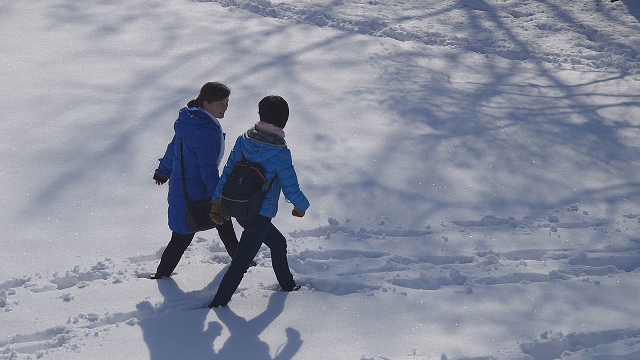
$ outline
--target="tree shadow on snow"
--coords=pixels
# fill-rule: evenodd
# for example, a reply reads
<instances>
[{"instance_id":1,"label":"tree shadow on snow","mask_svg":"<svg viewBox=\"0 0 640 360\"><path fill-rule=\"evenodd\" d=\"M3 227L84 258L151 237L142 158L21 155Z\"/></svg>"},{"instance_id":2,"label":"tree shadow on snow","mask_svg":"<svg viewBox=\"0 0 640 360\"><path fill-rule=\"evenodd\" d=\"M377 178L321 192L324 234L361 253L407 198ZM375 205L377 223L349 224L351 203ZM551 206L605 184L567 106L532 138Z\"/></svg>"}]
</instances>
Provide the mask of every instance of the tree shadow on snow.
<instances>
[{"instance_id":1,"label":"tree shadow on snow","mask_svg":"<svg viewBox=\"0 0 640 360\"><path fill-rule=\"evenodd\" d=\"M212 297L225 271L221 271L210 284L202 290L184 293L173 279L163 279L158 281L158 287L165 301L154 308L147 300L138 304L137 308L143 319L138 322L143 332L143 337L149 349L151 360L200 359L206 360L225 359L284 360L292 359L300 348L302 343L299 332L292 328L285 329L287 341L281 348L277 349L275 357L271 358L269 345L258 337L283 311L287 294L274 292L271 296L267 307L263 313L248 321L236 314L229 307L214 310L216 314L231 334L220 350L216 352L213 342L222 334L223 326L219 321L206 321L212 311L206 306Z\"/></svg>"},{"instance_id":2,"label":"tree shadow on snow","mask_svg":"<svg viewBox=\"0 0 640 360\"><path fill-rule=\"evenodd\" d=\"M430 46L452 41L452 47L428 51L408 49L373 55L367 59L374 65L370 83L346 87L346 99L358 99L382 110L375 124L385 129L377 147L365 154L354 153L342 158L330 158L318 164L301 163L299 174L348 168L350 177L304 185L310 198L326 198L328 194L353 209L364 209L373 216L376 210L388 218L400 213L408 223L422 224L440 214L459 213L460 218L490 214L505 216L543 213L576 202L605 203L614 207L626 198L640 199L640 184L635 181L636 166L629 166L640 154L639 148L632 143L635 125L629 115L640 106L634 89L627 90L622 86L615 90L609 84L624 83L629 75L624 69L609 75L593 64L569 75L547 59L547 55L531 37L514 30L508 19L526 15L490 1L451 2L448 6L425 10L415 21L448 13L460 14L463 26L453 29L462 35L454 37L435 31L427 35L415 33L415 40ZM332 1L312 9L301 6L294 15L286 5L250 2L245 3L201 0L220 4L225 7L238 7L258 15L339 28L343 33L308 46L265 57L233 80L270 73L276 89L281 79L298 84L305 94L316 94L321 99L327 91L304 77L304 53L323 48L329 53L351 32L383 36L373 20L360 27L331 12L341 4ZM569 9L552 1L542 0L545 9L576 36L600 44L611 43L635 59L637 50L617 41L588 24ZM313 118L311 110L303 121L317 149L330 149L353 134L342 133L323 126L325 113ZM329 69L350 69L353 65L353 59L336 57L321 63ZM286 96L291 104L313 107L313 100L297 97L295 90ZM608 177L622 179L623 186L605 182L595 188L589 179L604 179ZM493 33L510 46L494 46L485 37ZM632 1L625 1L630 13L638 19L640 6ZM613 25L625 28L625 23L603 12L603 16ZM324 24L308 14L320 14L331 21ZM249 35L268 38L278 29Z\"/></svg>"},{"instance_id":3,"label":"tree shadow on snow","mask_svg":"<svg viewBox=\"0 0 640 360\"><path fill-rule=\"evenodd\" d=\"M439 11L463 13L469 30L453 48L434 51L395 50L365 59L375 64L375 79L368 85L346 87L346 99L362 99L382 108L389 120L378 124L395 128L395 123L410 124L412 131L403 126L395 133L387 128L378 148L360 157L329 158L318 167L323 171L348 168L353 180L341 179L341 183L304 184L312 198L329 194L356 209L383 209L386 214L403 214L408 222L423 223L438 213L451 212L504 215L513 208L546 210L577 201L610 199L613 205L629 195L636 197L640 188L634 181L636 166L629 164L640 155L639 148L630 143L635 123L628 118L640 105L633 89L609 93L598 89L599 84L586 77L578 82L546 66L535 66L544 60L530 40L511 29L500 7L488 1L456 2ZM221 76L211 72L212 68L226 69L223 81L233 85L234 103L254 103L266 90L259 80L269 78L268 88L283 94L294 108L312 107L314 103L307 95L334 100L321 83L305 75L317 64L304 58L320 48L331 54L350 33L336 33L301 47L284 48L276 53L257 48L252 40L273 38L288 32L287 24L239 29L231 23L217 26L218 40L207 47L181 48L181 24L186 18L166 18L160 5L144 14L160 26L163 38L137 55L142 65L147 58L168 58L164 65L138 67L124 97L121 84L75 83L72 77L57 86L79 90L63 98L53 112L63 119L77 118L78 131L69 132L69 138L36 155L45 164L65 159L65 168L49 178L34 195L20 217L33 222L33 214L46 214L57 208L59 199L75 199L78 193L90 193L80 199L87 208L106 199L124 204L132 224L148 221L148 197L139 188L153 185L150 179L156 160L147 160L161 155L171 134L171 125L184 100L193 97L203 80ZM95 16L83 6L66 4L52 9L51 27L70 27L87 35L87 46L109 42L117 28L112 24L129 24L137 22L124 7L122 18L105 20ZM301 121L300 126L306 125L318 145L330 148L347 136L320 126L324 114ZM592 35L569 10L548 1L543 1L554 16L587 38ZM74 110L77 104L118 104L89 122ZM513 48L481 47L482 36L497 30ZM627 185L612 192L610 182L596 188L585 179L604 179L608 173ZM321 63L329 69L355 68L351 59L336 56ZM252 12L277 17L278 5L265 3L258 7L246 6ZM163 89L163 99L147 109L139 109L160 85ZM136 158L137 144L151 141L153 150ZM640 5L633 1L624 1L631 15L640 18ZM186 73L191 75L174 86L163 81ZM315 8L308 13L329 14L333 1L322 10ZM240 58L253 58L239 67L228 66ZM246 111L236 106L233 118L242 118ZM450 37L434 34L433 46ZM235 133L247 123L237 122L229 133ZM377 35L379 28L371 23L364 27ZM119 55L107 48L101 49L105 57ZM637 50L616 44L630 54L637 54ZM300 174L313 165L302 162ZM603 35L599 42L616 41ZM217 54L209 60L201 55L206 53ZM155 139L159 133L167 133L167 138ZM439 15L426 11L422 18ZM140 171L141 166L148 166L148 175ZM431 35L421 38L429 46ZM107 190L94 193L96 187ZM158 195L157 204L165 204ZM499 59L529 61L495 61Z\"/></svg>"},{"instance_id":4,"label":"tree shadow on snow","mask_svg":"<svg viewBox=\"0 0 640 360\"><path fill-rule=\"evenodd\" d=\"M423 223L438 214L459 211L460 218L482 214L517 215L508 212L519 208L519 214L543 213L568 204L580 202L605 203L614 207L631 198L640 199L640 185L637 181L635 161L640 155L640 149L633 143L635 124L631 114L640 107L635 90L613 85L625 83L631 75L624 72L608 73L587 67L572 72L548 65L538 57L533 44L504 24L497 7L482 1L485 17L518 49L491 54L492 49L477 49L478 53L448 49L430 52L409 49L376 58L382 75L376 82L352 90L352 94L366 98L383 99L382 104L390 113L389 128L398 122L406 125L389 132L377 150L370 151L369 159L353 166L353 185L321 189L320 193L336 193L345 204L368 202L366 208L374 209L383 206L388 213L402 213L412 223ZM476 10L456 5L451 10L468 12L469 23L479 35L493 31L479 21L474 22ZM570 12L549 2L556 17L585 32ZM640 5L628 5L630 13L638 17ZM615 179L616 181L602 182L596 186L589 179ZM517 61L523 53L527 62ZM618 180L625 185L616 186Z\"/></svg>"},{"instance_id":5,"label":"tree shadow on snow","mask_svg":"<svg viewBox=\"0 0 640 360\"><path fill-rule=\"evenodd\" d=\"M639 2L635 0L628 0L623 2L624 4L627 8L629 12L629 14L633 16L640 22L640 2Z\"/></svg>"}]
</instances>

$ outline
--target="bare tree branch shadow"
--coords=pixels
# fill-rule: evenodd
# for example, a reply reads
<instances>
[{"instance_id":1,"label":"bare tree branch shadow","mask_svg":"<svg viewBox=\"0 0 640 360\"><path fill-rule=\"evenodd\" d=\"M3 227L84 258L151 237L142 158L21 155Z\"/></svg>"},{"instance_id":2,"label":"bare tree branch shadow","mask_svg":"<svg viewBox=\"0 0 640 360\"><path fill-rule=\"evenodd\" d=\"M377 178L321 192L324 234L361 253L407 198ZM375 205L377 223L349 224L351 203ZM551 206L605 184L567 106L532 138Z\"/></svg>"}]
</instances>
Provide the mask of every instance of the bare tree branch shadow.
<instances>
[{"instance_id":1,"label":"bare tree branch shadow","mask_svg":"<svg viewBox=\"0 0 640 360\"><path fill-rule=\"evenodd\" d=\"M638 149L620 134L626 129L633 129L636 123L625 117L612 121L611 112L633 113L640 105L632 88L610 92L598 89L607 83L628 80L625 72L612 72L609 79L569 81L539 59L525 65L519 61L495 61L480 48L473 48L473 37L455 46L479 53L480 61L468 61L468 52L452 49L434 53L408 50L372 55L369 60L382 77L368 86L346 87L346 95L381 108L394 116L384 126L397 122L410 126L415 132L393 131L368 158L370 166L349 163L349 159L326 159L319 167L330 170L343 165L353 169L354 176L340 184L319 184L312 187L313 195L334 194L344 203L358 204L360 208L375 209L384 203L394 214L408 207L416 209L407 219L420 223L447 209L478 213L499 212L511 208L514 203L523 209L547 209L586 193L597 200L598 189L589 186L587 178L609 175L631 184L630 195L635 194L633 178L636 167L628 165L639 155ZM257 57L246 69L225 75L231 83L238 83L238 96L248 100L264 90L253 87L254 80L268 78L272 88L287 88L294 84L306 94L327 93L322 85L306 78L298 66L305 55L320 50L331 53L336 45L354 33L390 37L379 28L386 24L379 21L342 23L344 32L331 34L301 47L286 47L279 53L256 48L255 42L286 34L290 27L285 23L257 29L238 29L217 25L213 27L223 40L185 50L180 47L180 19L166 19L152 7L148 13L162 30L162 40L154 47L133 55L143 61L172 54L171 58L159 65L142 68L129 82L132 86L127 97L120 97L121 84L92 84L64 78L59 87L82 89L83 96L57 99L55 111L61 117L77 116L73 108L79 104L117 103L121 109L87 123L70 135L65 144L57 144L34 160L33 164L66 161L64 169L45 180L20 214L25 218L54 209L60 199L77 197L84 207L94 198L107 197L131 207L130 193L104 186L116 174L136 174L132 180L119 180L117 184L134 184L145 177L135 156L136 146L162 118L168 128L177 110L194 92L185 85L211 78L211 68L222 68L243 56ZM418 20L454 11L462 14L474 31L468 36L480 36L495 28L521 53L534 54L533 45L510 29L498 5L485 1L465 1L435 11L426 6L417 16ZM68 4L52 9L51 27L70 27L87 34L93 44L104 42L138 20L125 10L116 22L100 19L81 6ZM277 2L211 1L227 7L239 7L253 14L283 18L286 11L294 11L295 19L317 25L322 23L313 14L328 15L336 1L298 13ZM321 118L305 120L311 135L322 146L330 147L342 134L327 133ZM549 10L577 31L585 30L573 14L549 1L544 1ZM186 68L193 68L192 77L179 84L165 86L164 79ZM163 85L164 97L170 100L148 108L139 107L156 93L149 89ZM408 40L438 45L443 34L418 34ZM77 195L77 187L96 181L103 192ZM341 58L337 52L327 67L338 69L353 65L352 60ZM123 56L99 46L93 55L102 58ZM310 106L315 103L292 90L293 103ZM193 62L207 52L216 54L207 65L195 66ZM572 188L570 174L577 169L586 173ZM516 51L496 53L504 59L521 59ZM479 73L479 80L459 79L456 74ZM448 63L448 69L427 65L432 60ZM630 14L637 14L637 5L626 1ZM407 154L402 167L395 166L401 153ZM468 180L470 192L462 192L462 183ZM147 214L139 210L139 222L144 222ZM329 100L339 97L341 93L327 95ZM163 149L162 138L157 147L159 154ZM219 52L218 48L227 48L233 51ZM614 185L604 183L602 191ZM480 21L479 11L487 22Z\"/></svg>"},{"instance_id":2,"label":"bare tree branch shadow","mask_svg":"<svg viewBox=\"0 0 640 360\"><path fill-rule=\"evenodd\" d=\"M638 1L630 0L625 0L621 2L628 8L629 14L636 18L639 23L640 23L640 4Z\"/></svg>"}]
</instances>

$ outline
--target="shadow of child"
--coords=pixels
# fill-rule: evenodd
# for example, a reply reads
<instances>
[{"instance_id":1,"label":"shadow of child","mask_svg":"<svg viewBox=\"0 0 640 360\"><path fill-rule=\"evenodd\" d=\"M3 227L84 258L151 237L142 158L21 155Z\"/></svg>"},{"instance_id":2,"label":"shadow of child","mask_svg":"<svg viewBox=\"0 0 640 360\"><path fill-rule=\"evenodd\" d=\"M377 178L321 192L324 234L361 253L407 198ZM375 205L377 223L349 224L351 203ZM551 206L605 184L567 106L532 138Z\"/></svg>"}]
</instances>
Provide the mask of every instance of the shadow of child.
<instances>
[{"instance_id":1,"label":"shadow of child","mask_svg":"<svg viewBox=\"0 0 640 360\"><path fill-rule=\"evenodd\" d=\"M215 359L216 355L213 346L215 339L222 334L222 325L216 321L205 323L210 312L206 305L221 278L221 273L208 286L201 290L186 293L180 289L175 280L168 278L157 280L159 291L164 297L164 302L154 307L148 300L137 304L139 316L138 324L143 332L143 337L149 349L151 360L200 359Z\"/></svg>"},{"instance_id":2,"label":"shadow of child","mask_svg":"<svg viewBox=\"0 0 640 360\"><path fill-rule=\"evenodd\" d=\"M269 345L261 340L258 336L284 311L284 304L288 293L284 292L275 292L271 296L267 307L264 312L248 321L234 313L229 307L217 308L213 309L218 317L229 330L231 334L217 354L223 359L241 359L264 360L291 360L303 344L299 332L291 327L285 330L287 337L287 342L284 346L273 359L270 355L270 350Z\"/></svg>"}]
</instances>

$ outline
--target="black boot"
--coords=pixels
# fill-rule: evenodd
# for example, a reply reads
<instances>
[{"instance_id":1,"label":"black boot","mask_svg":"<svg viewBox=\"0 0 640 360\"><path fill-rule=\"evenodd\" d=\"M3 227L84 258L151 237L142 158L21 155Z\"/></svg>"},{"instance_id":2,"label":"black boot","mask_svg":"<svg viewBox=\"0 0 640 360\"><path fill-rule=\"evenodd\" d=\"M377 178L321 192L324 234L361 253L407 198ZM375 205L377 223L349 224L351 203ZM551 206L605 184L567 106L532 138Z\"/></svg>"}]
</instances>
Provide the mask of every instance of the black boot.
<instances>
[{"instance_id":1,"label":"black boot","mask_svg":"<svg viewBox=\"0 0 640 360\"><path fill-rule=\"evenodd\" d=\"M295 285L292 287L286 287L288 288L281 287L281 292L292 292L297 291L301 289L301 286L299 285Z\"/></svg>"}]
</instances>

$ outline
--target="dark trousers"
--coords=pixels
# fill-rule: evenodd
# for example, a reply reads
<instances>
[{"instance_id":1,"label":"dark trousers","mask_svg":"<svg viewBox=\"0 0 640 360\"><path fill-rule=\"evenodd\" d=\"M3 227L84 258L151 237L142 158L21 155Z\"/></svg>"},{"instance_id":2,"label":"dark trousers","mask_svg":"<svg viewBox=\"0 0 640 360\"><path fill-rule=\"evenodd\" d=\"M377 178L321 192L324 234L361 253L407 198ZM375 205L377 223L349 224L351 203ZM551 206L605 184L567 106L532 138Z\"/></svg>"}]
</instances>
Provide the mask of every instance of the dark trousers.
<instances>
[{"instance_id":1,"label":"dark trousers","mask_svg":"<svg viewBox=\"0 0 640 360\"><path fill-rule=\"evenodd\" d=\"M162 255L161 260L156 272L155 277L170 277L177 266L182 256L194 238L195 234L183 234L172 232L172 236L170 241ZM225 220L223 224L216 227L220 238L226 249L230 257L233 257L238 246L238 241L231 220Z\"/></svg>"},{"instance_id":2,"label":"dark trousers","mask_svg":"<svg viewBox=\"0 0 640 360\"><path fill-rule=\"evenodd\" d=\"M284 291L291 291L296 285L288 265L286 239L272 223L270 218L259 216L256 219L247 221L237 220L240 225L244 228L236 253L233 257L228 269L223 278L215 296L209 307L226 306L239 285L245 273L250 266L252 261L263 243L270 248L273 269L279 284Z\"/></svg>"}]
</instances>

